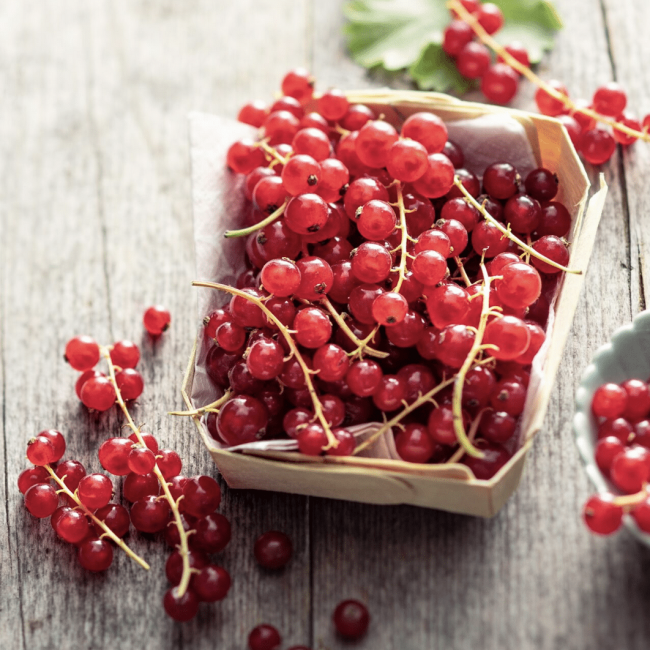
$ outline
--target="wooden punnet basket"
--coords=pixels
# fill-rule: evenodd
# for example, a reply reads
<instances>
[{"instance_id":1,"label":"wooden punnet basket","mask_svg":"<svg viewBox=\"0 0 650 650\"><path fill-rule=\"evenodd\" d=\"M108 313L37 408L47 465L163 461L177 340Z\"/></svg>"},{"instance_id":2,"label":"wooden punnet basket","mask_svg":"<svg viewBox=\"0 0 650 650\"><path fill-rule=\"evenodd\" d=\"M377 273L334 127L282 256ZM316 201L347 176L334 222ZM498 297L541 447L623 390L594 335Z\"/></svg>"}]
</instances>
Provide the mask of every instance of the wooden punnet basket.
<instances>
[{"instance_id":1,"label":"wooden punnet basket","mask_svg":"<svg viewBox=\"0 0 650 650\"><path fill-rule=\"evenodd\" d=\"M547 343L535 359L526 405L521 422L518 448L508 463L490 480L476 480L466 466L458 464L436 465L409 463L397 460L362 457L307 457L296 452L260 451L243 453L219 449L198 417L194 418L200 435L229 487L278 491L377 504L408 504L485 517L494 516L519 484L526 455L543 422L554 380L571 326L603 207L607 189L602 180L600 190L588 201L589 180L564 128L556 120L539 115L481 104L467 103L444 95L411 91L378 91L348 92L349 101L367 104L397 127L413 112L431 111L450 124L491 115L509 116L523 128L536 163L555 171L561 179L559 198L572 212L571 251L570 267L584 271L581 275L565 274L550 320ZM190 118L195 235L200 280L234 283L237 264L242 265L243 247L223 249L222 231L232 226L243 202L241 181L225 169L225 153L232 142L253 132L251 127L205 114L193 113ZM189 409L197 408L209 402L193 403L192 397L197 362L202 358L203 336L201 331L193 349L182 392ZM208 312L207 289L200 289L200 317ZM208 270L202 261L210 260Z\"/></svg>"}]
</instances>

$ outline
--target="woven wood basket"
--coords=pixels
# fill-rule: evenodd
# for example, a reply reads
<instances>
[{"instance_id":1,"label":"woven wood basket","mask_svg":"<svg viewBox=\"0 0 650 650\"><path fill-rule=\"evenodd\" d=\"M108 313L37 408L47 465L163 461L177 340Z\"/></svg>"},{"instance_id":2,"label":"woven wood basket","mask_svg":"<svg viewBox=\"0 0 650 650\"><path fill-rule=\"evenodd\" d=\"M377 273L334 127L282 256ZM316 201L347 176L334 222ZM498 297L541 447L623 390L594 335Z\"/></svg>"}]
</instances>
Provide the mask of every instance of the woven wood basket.
<instances>
[{"instance_id":1,"label":"woven wood basket","mask_svg":"<svg viewBox=\"0 0 650 650\"><path fill-rule=\"evenodd\" d=\"M459 464L416 464L395 460L354 457L308 457L295 452L272 451L245 453L228 451L217 447L198 417L194 420L202 439L229 487L278 491L377 504L408 504L485 517L494 516L518 486L523 470L526 455L542 426L556 374L571 326L605 200L607 189L602 178L599 189L588 202L589 180L565 130L555 119L514 110L464 102L448 96L434 93L380 90L347 93L350 102L367 104L394 126L399 126L412 112L431 111L448 123L494 114L507 114L523 127L537 163L556 172L561 180L558 198L572 211L571 250L570 268L583 270L582 275L564 274L555 306L555 318L547 333L549 340L545 358L536 360L540 370L532 376L520 430L519 447L507 464L491 480L477 480L466 466ZM224 173L226 148L242 135L241 126L231 122L230 131L224 136L224 120L194 112L190 116L195 216L195 229L197 225L197 188L207 174ZM182 388L182 395L189 409L200 407L191 400L198 351L203 337L198 333ZM203 278L215 281L226 281L221 277ZM212 200L214 210L223 209ZM221 137L210 137L217 129ZM204 233L196 233L197 242Z\"/></svg>"}]
</instances>

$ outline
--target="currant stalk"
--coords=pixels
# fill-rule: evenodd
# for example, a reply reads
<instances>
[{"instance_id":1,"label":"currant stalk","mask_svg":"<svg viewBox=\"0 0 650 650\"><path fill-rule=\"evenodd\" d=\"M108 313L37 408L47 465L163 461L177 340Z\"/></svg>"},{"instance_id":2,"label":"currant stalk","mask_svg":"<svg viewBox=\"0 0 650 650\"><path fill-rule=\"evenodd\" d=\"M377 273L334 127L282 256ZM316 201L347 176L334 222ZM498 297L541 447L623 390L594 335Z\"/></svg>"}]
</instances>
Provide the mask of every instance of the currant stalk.
<instances>
[{"instance_id":1,"label":"currant stalk","mask_svg":"<svg viewBox=\"0 0 650 650\"><path fill-rule=\"evenodd\" d=\"M168 412L169 415L179 416L200 417L206 413L219 413L221 406L231 398L233 392L228 388L222 397L219 398L213 402L203 407L196 409L185 411L176 411Z\"/></svg>"},{"instance_id":2,"label":"currant stalk","mask_svg":"<svg viewBox=\"0 0 650 650\"><path fill-rule=\"evenodd\" d=\"M230 286L218 283L198 281L194 281L192 286L215 289L241 297L260 308L268 320L273 322L285 339L290 349L291 353L297 360L303 372L306 385L312 401L315 417L319 421L325 432L328 440L328 445L323 450L337 447L339 443L333 434L327 420L324 415L322 406L311 378L314 371L310 370L299 351L289 329L266 307L263 301L245 292Z\"/></svg>"},{"instance_id":3,"label":"currant stalk","mask_svg":"<svg viewBox=\"0 0 650 650\"><path fill-rule=\"evenodd\" d=\"M464 362L454 378L452 404L454 430L461 446L468 455L478 458L484 458L484 453L474 447L466 434L463 420L462 393L467 373L473 365L475 359L479 353L492 346L483 345L483 338L488 318L492 313L489 305L490 277L483 262L481 265L481 270L484 280L482 292L483 296L483 301L480 318L473 345Z\"/></svg>"},{"instance_id":4,"label":"currant stalk","mask_svg":"<svg viewBox=\"0 0 650 650\"><path fill-rule=\"evenodd\" d=\"M447 7L457 13L460 19L469 25L481 42L494 51L507 64L555 99L561 102L569 111L583 114L597 121L608 125L612 128L636 139L650 142L650 133L633 129L615 120L602 115L591 109L577 105L566 95L558 91L539 77L528 67L524 65L513 56L492 37L482 26L478 21L462 4L459 0L448 0Z\"/></svg>"},{"instance_id":5,"label":"currant stalk","mask_svg":"<svg viewBox=\"0 0 650 650\"><path fill-rule=\"evenodd\" d=\"M179 552L183 561L183 568L181 580L178 586L178 594L181 599L188 589L192 574L189 559L188 533L185 531L177 503L174 499L169 489L169 485L156 462L152 471L160 483L166 500L173 514L179 537ZM133 432L142 448L146 448L146 444L139 427L135 424L125 403L117 383L115 373L115 367L111 358L110 347L100 346L101 355L105 358L108 367L109 379L113 385L118 403L127 420L127 424Z\"/></svg>"},{"instance_id":6,"label":"currant stalk","mask_svg":"<svg viewBox=\"0 0 650 650\"><path fill-rule=\"evenodd\" d=\"M258 223L246 228L237 230L229 230L224 233L224 238L234 238L243 237L262 229L273 222L278 218L283 215L288 202L286 200L281 206L270 215Z\"/></svg>"},{"instance_id":7,"label":"currant stalk","mask_svg":"<svg viewBox=\"0 0 650 650\"><path fill-rule=\"evenodd\" d=\"M401 231L400 248L400 263L398 269L398 279L396 284L392 291L398 293L404 281L407 268L407 262L409 255L407 250L408 238L408 234L403 196L402 185L401 181L396 181L397 204L399 213L399 221L397 228Z\"/></svg>"},{"instance_id":8,"label":"currant stalk","mask_svg":"<svg viewBox=\"0 0 650 650\"><path fill-rule=\"evenodd\" d=\"M289 156L285 157L278 153L277 150L268 144L268 139L264 139L260 141L259 140L258 145L264 152L268 154L278 162L283 165L287 163Z\"/></svg>"},{"instance_id":9,"label":"currant stalk","mask_svg":"<svg viewBox=\"0 0 650 650\"><path fill-rule=\"evenodd\" d=\"M345 320L336 310L327 297L320 299L320 303L324 306L335 321L351 340L357 345L357 349L348 354L352 357L357 356L360 358L365 354L377 358L385 358L389 356L388 353L376 350L368 345L369 341L374 337L378 329L377 325L366 338L360 339L354 334L345 321Z\"/></svg>"},{"instance_id":10,"label":"currant stalk","mask_svg":"<svg viewBox=\"0 0 650 650\"><path fill-rule=\"evenodd\" d=\"M459 177L455 176L454 183L464 195L471 205L479 211L486 220L497 228L505 237L514 242L524 251L529 255L534 257L564 272L580 275L583 273L582 270L571 269L563 266L541 254L514 235L509 228L504 225L489 214L483 205L477 202L475 198L471 195L463 185Z\"/></svg>"},{"instance_id":11,"label":"currant stalk","mask_svg":"<svg viewBox=\"0 0 650 650\"><path fill-rule=\"evenodd\" d=\"M64 482L65 476L60 478L49 464L43 466L60 488L57 492L62 492L75 502L77 508L83 512L86 516L90 517L94 524L102 529L105 532L101 535L106 536L110 539L132 559L146 570L150 569L148 563L129 548L120 537L117 536L103 521L96 517L94 513L85 506L78 497L76 493L71 491Z\"/></svg>"}]
</instances>

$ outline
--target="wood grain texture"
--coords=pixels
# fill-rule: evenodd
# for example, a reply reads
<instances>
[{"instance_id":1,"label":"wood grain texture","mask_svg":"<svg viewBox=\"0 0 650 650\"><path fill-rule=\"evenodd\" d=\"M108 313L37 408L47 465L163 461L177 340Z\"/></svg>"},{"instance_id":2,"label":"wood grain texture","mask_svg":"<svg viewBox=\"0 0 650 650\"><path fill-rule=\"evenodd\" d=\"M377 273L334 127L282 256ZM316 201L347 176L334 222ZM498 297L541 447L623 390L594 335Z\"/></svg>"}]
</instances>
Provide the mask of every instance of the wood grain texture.
<instances>
[{"instance_id":1,"label":"wood grain texture","mask_svg":"<svg viewBox=\"0 0 650 650\"><path fill-rule=\"evenodd\" d=\"M579 508L589 491L570 432L575 385L594 350L645 304L645 282L650 278L647 180L649 148L637 145L604 167L610 192L584 293L544 428L531 453L521 487L499 515L489 521L405 507L377 507L284 495L225 491L222 510L233 522L233 542L218 560L234 575L232 593L223 603L202 608L195 622L175 625L161 613L166 551L160 541L133 534L129 542L152 563L149 575L120 555L105 576L88 575L78 567L72 548L56 540L49 524L27 516L15 486L28 438L42 428L57 427L66 434L71 454L97 471L97 444L122 424L118 415L90 416L79 406L73 391L74 374L60 359L67 338L85 332L107 343L126 336L141 344L146 391L134 414L165 444L181 451L188 473L216 472L191 425L164 415L180 403L179 385L197 325L192 291L193 257L186 114L193 109L232 115L248 99L271 96L287 68L309 65L323 86L358 87L383 85L388 80L367 75L348 58L341 35L343 1L247 0L229 4L207 0L100 0L90 3L77 0L8 0L0 5L0 146L2 169L0 196L0 460L5 466L0 513L0 648L243 648L248 630L263 621L281 629L287 647L303 643L320 650L351 647L333 636L330 616L338 600L355 596L369 603L374 623L358 648L541 649L646 648L650 624L645 612L650 594L650 555L627 535L601 541L588 535L579 520ZM649 71L638 63L648 59L649 18L643 0L556 0L567 27L541 67L542 76L562 78L575 96L589 96L597 83L618 77L639 113L648 112ZM281 575L260 572L252 557L252 540L270 527L287 531L295 542L295 558ZM173 311L173 328L155 344L142 335L140 320L145 305L160 301ZM525 88L516 106L532 109L533 90Z\"/></svg>"}]
</instances>

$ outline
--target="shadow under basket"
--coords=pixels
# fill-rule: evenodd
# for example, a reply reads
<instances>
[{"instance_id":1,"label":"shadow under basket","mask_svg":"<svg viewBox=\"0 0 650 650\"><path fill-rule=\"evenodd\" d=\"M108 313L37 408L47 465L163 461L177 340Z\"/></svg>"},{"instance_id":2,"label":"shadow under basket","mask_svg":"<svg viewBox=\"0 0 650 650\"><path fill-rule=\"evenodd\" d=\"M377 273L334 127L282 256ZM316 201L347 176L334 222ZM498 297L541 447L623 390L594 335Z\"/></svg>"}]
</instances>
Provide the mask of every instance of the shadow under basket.
<instances>
[{"instance_id":1,"label":"shadow under basket","mask_svg":"<svg viewBox=\"0 0 650 650\"><path fill-rule=\"evenodd\" d=\"M523 472L525 457L543 423L555 377L570 330L607 192L602 177L600 190L588 201L589 182L582 165L563 126L552 118L509 109L465 102L437 93L379 90L346 93L350 103L365 103L397 128L411 114L422 111L434 112L449 124L490 115L509 116L522 126L536 164L555 171L560 179L560 190L557 199L566 205L572 216L570 268L580 270L580 274L564 274L550 316L546 343L535 360L524 411L521 417L517 449L505 466L489 480L477 480L469 468L461 464L415 464L398 460L362 457L306 456L297 452L261 451L234 452L218 448L198 416L193 418L203 441L230 488L260 489L376 504L407 504L484 517L494 516L518 486ZM191 131L193 191L195 200L195 229L197 225L196 198L197 179L214 170L219 158L224 168L226 147L243 135L235 129L231 138L219 143L220 153L206 136L206 123L215 120L215 128L225 123L219 118L193 112L190 117ZM196 367L195 362L202 337L200 333L192 353L182 389L183 397L189 409L201 407L191 399ZM200 157L194 155L207 147L212 160L210 168L200 169ZM223 277L201 278L224 282Z\"/></svg>"}]
</instances>

